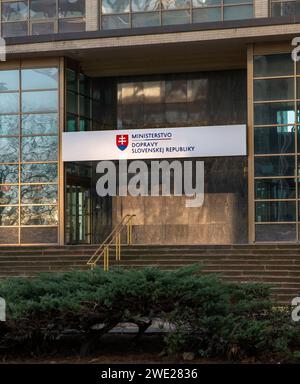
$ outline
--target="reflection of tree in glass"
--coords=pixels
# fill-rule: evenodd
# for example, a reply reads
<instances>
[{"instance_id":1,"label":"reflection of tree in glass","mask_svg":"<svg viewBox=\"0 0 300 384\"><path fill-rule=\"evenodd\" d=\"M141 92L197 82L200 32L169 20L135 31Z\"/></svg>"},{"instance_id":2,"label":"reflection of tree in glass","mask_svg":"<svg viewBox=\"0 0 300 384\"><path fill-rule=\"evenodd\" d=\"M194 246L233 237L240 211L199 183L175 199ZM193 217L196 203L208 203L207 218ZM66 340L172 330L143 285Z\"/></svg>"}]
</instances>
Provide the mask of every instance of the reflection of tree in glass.
<instances>
[{"instance_id":1,"label":"reflection of tree in glass","mask_svg":"<svg viewBox=\"0 0 300 384\"><path fill-rule=\"evenodd\" d=\"M133 12L140 11L151 11L158 10L160 7L160 0L132 0L132 10Z\"/></svg>"},{"instance_id":2,"label":"reflection of tree in glass","mask_svg":"<svg viewBox=\"0 0 300 384\"><path fill-rule=\"evenodd\" d=\"M82 16L85 12L85 0L59 0L59 12L61 16L66 17L70 14L70 16L74 16L74 12Z\"/></svg>"}]
</instances>

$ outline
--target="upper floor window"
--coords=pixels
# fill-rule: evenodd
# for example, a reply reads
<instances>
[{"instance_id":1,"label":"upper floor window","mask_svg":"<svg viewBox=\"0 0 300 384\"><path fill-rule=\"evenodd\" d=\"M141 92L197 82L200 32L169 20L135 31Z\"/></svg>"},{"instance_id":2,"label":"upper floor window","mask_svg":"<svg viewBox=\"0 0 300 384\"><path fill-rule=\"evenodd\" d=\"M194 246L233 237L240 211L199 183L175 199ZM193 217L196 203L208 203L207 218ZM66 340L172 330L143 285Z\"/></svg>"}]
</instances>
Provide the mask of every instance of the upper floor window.
<instances>
[{"instance_id":1,"label":"upper floor window","mask_svg":"<svg viewBox=\"0 0 300 384\"><path fill-rule=\"evenodd\" d=\"M297 0L271 0L271 13L272 17L291 16L295 15L296 11L297 4Z\"/></svg>"},{"instance_id":2,"label":"upper floor window","mask_svg":"<svg viewBox=\"0 0 300 384\"><path fill-rule=\"evenodd\" d=\"M1 28L2 36L7 37L14 36L35 35L48 34L60 32L73 32L85 30L85 0L30 0L16 1L1 1Z\"/></svg>"},{"instance_id":3,"label":"upper floor window","mask_svg":"<svg viewBox=\"0 0 300 384\"><path fill-rule=\"evenodd\" d=\"M148 27L164 25L186 24L227 20L248 19L253 17L253 0L100 0L101 24L101 29L116 29L142 27Z\"/></svg>"}]
</instances>

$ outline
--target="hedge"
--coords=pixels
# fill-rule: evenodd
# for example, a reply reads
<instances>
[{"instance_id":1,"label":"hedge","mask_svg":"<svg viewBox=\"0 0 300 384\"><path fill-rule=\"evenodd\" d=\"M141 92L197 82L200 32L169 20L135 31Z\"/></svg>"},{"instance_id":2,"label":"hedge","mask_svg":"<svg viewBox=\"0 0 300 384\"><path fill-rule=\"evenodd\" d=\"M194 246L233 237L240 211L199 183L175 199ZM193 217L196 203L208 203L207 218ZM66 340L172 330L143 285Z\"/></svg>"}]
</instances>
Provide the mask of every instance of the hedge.
<instances>
[{"instance_id":1,"label":"hedge","mask_svg":"<svg viewBox=\"0 0 300 384\"><path fill-rule=\"evenodd\" d=\"M235 359L243 359L249 356L259 358L271 356L286 360L292 360L299 355L300 343L298 324L291 321L290 310L276 310L276 305L271 299L270 288L261 284L231 284L222 282L217 276L202 274L198 265L173 271L164 271L155 268L134 270L114 269L104 273L101 268L90 271L74 271L57 274L42 274L30 279L22 278L12 278L0 281L0 296L6 299L7 307L7 323L0 323L0 347L9 347L16 344L39 348L56 339L65 332L71 330L83 336L84 340L80 351L85 352L104 335L120 323L129 322L137 324L141 334L150 326L153 320L158 319L173 325L169 333L163 334L166 351L171 354L187 351L209 358L216 357Z\"/></svg>"}]
</instances>

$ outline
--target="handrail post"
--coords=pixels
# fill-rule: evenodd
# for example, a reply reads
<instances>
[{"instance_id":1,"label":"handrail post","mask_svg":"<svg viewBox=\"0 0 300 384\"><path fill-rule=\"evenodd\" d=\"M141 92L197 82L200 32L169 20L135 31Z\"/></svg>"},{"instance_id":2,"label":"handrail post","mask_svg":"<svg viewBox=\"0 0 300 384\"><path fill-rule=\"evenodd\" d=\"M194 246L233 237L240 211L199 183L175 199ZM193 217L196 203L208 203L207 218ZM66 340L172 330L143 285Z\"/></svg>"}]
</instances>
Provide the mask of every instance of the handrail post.
<instances>
[{"instance_id":1,"label":"handrail post","mask_svg":"<svg viewBox=\"0 0 300 384\"><path fill-rule=\"evenodd\" d=\"M104 251L104 271L108 271L109 269L109 247L107 246L105 246Z\"/></svg>"},{"instance_id":2,"label":"handrail post","mask_svg":"<svg viewBox=\"0 0 300 384\"><path fill-rule=\"evenodd\" d=\"M121 259L121 233L119 232L116 237L116 243L115 248L116 246L116 261L120 261Z\"/></svg>"},{"instance_id":3,"label":"handrail post","mask_svg":"<svg viewBox=\"0 0 300 384\"><path fill-rule=\"evenodd\" d=\"M127 243L128 245L132 245L132 219L130 218L127 224Z\"/></svg>"}]
</instances>

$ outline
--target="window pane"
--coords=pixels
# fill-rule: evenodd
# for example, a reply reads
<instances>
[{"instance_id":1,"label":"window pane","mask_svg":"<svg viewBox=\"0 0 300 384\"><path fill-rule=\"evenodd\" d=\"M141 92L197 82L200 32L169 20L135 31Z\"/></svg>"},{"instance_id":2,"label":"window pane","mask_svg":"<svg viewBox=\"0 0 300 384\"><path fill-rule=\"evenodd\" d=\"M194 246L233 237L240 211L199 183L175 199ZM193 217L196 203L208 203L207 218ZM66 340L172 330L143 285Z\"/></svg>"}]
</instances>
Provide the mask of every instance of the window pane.
<instances>
[{"instance_id":1,"label":"window pane","mask_svg":"<svg viewBox=\"0 0 300 384\"><path fill-rule=\"evenodd\" d=\"M19 169L18 165L6 165L0 164L0 184L4 184L9 183L7 184L14 183L18 183L19 177L18 171Z\"/></svg>"},{"instance_id":2,"label":"window pane","mask_svg":"<svg viewBox=\"0 0 300 384\"><path fill-rule=\"evenodd\" d=\"M114 1L108 0L102 0L102 12L103 14L110 13L120 13L129 12L130 7L129 6L129 0L112 0Z\"/></svg>"},{"instance_id":3,"label":"window pane","mask_svg":"<svg viewBox=\"0 0 300 384\"><path fill-rule=\"evenodd\" d=\"M19 210L18 207L13 207L7 206L5 207L0 207L0 226L9 226L18 225L19 214Z\"/></svg>"},{"instance_id":4,"label":"window pane","mask_svg":"<svg viewBox=\"0 0 300 384\"><path fill-rule=\"evenodd\" d=\"M51 34L55 32L55 27L53 22L44 23L46 22L42 23L36 23L32 24L32 35L42 35Z\"/></svg>"},{"instance_id":5,"label":"window pane","mask_svg":"<svg viewBox=\"0 0 300 384\"><path fill-rule=\"evenodd\" d=\"M13 135L18 135L19 133L19 115L0 115L0 136Z\"/></svg>"},{"instance_id":6,"label":"window pane","mask_svg":"<svg viewBox=\"0 0 300 384\"><path fill-rule=\"evenodd\" d=\"M78 118L76 116L69 114L67 116L67 124L66 122L67 127L67 129L66 127L67 132L73 132L77 131L77 124Z\"/></svg>"},{"instance_id":7,"label":"window pane","mask_svg":"<svg viewBox=\"0 0 300 384\"><path fill-rule=\"evenodd\" d=\"M2 185L1 187L0 185L0 205L7 205L14 204L18 204L18 197L19 187L17 186Z\"/></svg>"},{"instance_id":8,"label":"window pane","mask_svg":"<svg viewBox=\"0 0 300 384\"><path fill-rule=\"evenodd\" d=\"M178 0L176 1L162 0L162 9L180 9L189 8L190 6L190 0Z\"/></svg>"},{"instance_id":9,"label":"window pane","mask_svg":"<svg viewBox=\"0 0 300 384\"><path fill-rule=\"evenodd\" d=\"M0 162L5 163L14 163L19 161L19 138L9 138L4 137L0 138Z\"/></svg>"},{"instance_id":10,"label":"window pane","mask_svg":"<svg viewBox=\"0 0 300 384\"><path fill-rule=\"evenodd\" d=\"M279 124L295 124L295 108L294 103L274 103L255 104L254 109L254 122L256 125Z\"/></svg>"},{"instance_id":11,"label":"window pane","mask_svg":"<svg viewBox=\"0 0 300 384\"><path fill-rule=\"evenodd\" d=\"M47 89L56 89L58 86L58 68L42 68L40 69L28 69L22 70L21 74L22 78L22 89L24 90Z\"/></svg>"},{"instance_id":12,"label":"window pane","mask_svg":"<svg viewBox=\"0 0 300 384\"><path fill-rule=\"evenodd\" d=\"M77 84L77 75L75 71L68 69L66 69L66 86L67 90L68 90L72 91L77 92L78 85Z\"/></svg>"},{"instance_id":13,"label":"window pane","mask_svg":"<svg viewBox=\"0 0 300 384\"><path fill-rule=\"evenodd\" d=\"M279 201L281 202L258 202L255 204L256 208L256 222L291 222L296 221L296 202L285 202Z\"/></svg>"},{"instance_id":14,"label":"window pane","mask_svg":"<svg viewBox=\"0 0 300 384\"><path fill-rule=\"evenodd\" d=\"M69 17L83 17L85 14L85 0L71 0L73 1L67 0L59 0L59 17L64 17L62 18Z\"/></svg>"},{"instance_id":15,"label":"window pane","mask_svg":"<svg viewBox=\"0 0 300 384\"><path fill-rule=\"evenodd\" d=\"M295 126L278 126L276 127L255 128L254 132L255 142L255 154L260 154L293 153L295 150Z\"/></svg>"},{"instance_id":16,"label":"window pane","mask_svg":"<svg viewBox=\"0 0 300 384\"><path fill-rule=\"evenodd\" d=\"M33 92L22 92L22 108L23 112L53 112L57 111L58 107L58 91L37 91Z\"/></svg>"},{"instance_id":17,"label":"window pane","mask_svg":"<svg viewBox=\"0 0 300 384\"><path fill-rule=\"evenodd\" d=\"M30 161L50 161L57 160L58 154L58 138L53 136L35 136L33 137L24 137L22 140L22 160L27 162Z\"/></svg>"},{"instance_id":18,"label":"window pane","mask_svg":"<svg viewBox=\"0 0 300 384\"><path fill-rule=\"evenodd\" d=\"M55 182L57 179L58 173L58 169L57 164L23 164L22 167L22 172L21 176L23 184L24 183L29 183L50 182Z\"/></svg>"},{"instance_id":19,"label":"window pane","mask_svg":"<svg viewBox=\"0 0 300 384\"><path fill-rule=\"evenodd\" d=\"M32 114L22 115L22 135L35 134L43 134L58 133L58 116L55 112L51 114Z\"/></svg>"},{"instance_id":20,"label":"window pane","mask_svg":"<svg viewBox=\"0 0 300 384\"><path fill-rule=\"evenodd\" d=\"M295 158L292 156L275 156L273 157L263 157L255 158L255 177L282 176L295 176Z\"/></svg>"},{"instance_id":21,"label":"window pane","mask_svg":"<svg viewBox=\"0 0 300 384\"><path fill-rule=\"evenodd\" d=\"M57 185L25 185L21 187L21 204L54 204L58 202L58 194Z\"/></svg>"},{"instance_id":22,"label":"window pane","mask_svg":"<svg viewBox=\"0 0 300 384\"><path fill-rule=\"evenodd\" d=\"M28 8L27 1L19 1L17 2L2 2L2 20L5 21L17 21L26 20L28 16Z\"/></svg>"},{"instance_id":23,"label":"window pane","mask_svg":"<svg viewBox=\"0 0 300 384\"><path fill-rule=\"evenodd\" d=\"M128 28L130 27L129 20L129 15L127 14L123 15L104 16L102 18L102 29L119 29Z\"/></svg>"},{"instance_id":24,"label":"window pane","mask_svg":"<svg viewBox=\"0 0 300 384\"><path fill-rule=\"evenodd\" d=\"M73 20L59 20L59 32L62 33L82 32L86 31L85 30L85 22L81 20L83 19Z\"/></svg>"},{"instance_id":25,"label":"window pane","mask_svg":"<svg viewBox=\"0 0 300 384\"><path fill-rule=\"evenodd\" d=\"M58 224L58 211L57 206L29 206L27 207L21 207L21 225L54 225Z\"/></svg>"},{"instance_id":26,"label":"window pane","mask_svg":"<svg viewBox=\"0 0 300 384\"><path fill-rule=\"evenodd\" d=\"M282 79L260 80L254 80L254 100L257 101L280 100L285 100L294 99L295 95L294 94L294 78L290 78L286 79Z\"/></svg>"},{"instance_id":27,"label":"window pane","mask_svg":"<svg viewBox=\"0 0 300 384\"><path fill-rule=\"evenodd\" d=\"M0 93L0 114L14 113L18 113L19 111L19 94L17 93Z\"/></svg>"},{"instance_id":28,"label":"window pane","mask_svg":"<svg viewBox=\"0 0 300 384\"><path fill-rule=\"evenodd\" d=\"M260 224L262 225L256 225L256 241L265 242L270 242L291 241L295 241L296 239L296 225L290 224L284 224L266 225Z\"/></svg>"},{"instance_id":29,"label":"window pane","mask_svg":"<svg viewBox=\"0 0 300 384\"><path fill-rule=\"evenodd\" d=\"M296 198L296 184L294 179L266 179L262 180L255 180L255 199L291 199Z\"/></svg>"},{"instance_id":30,"label":"window pane","mask_svg":"<svg viewBox=\"0 0 300 384\"><path fill-rule=\"evenodd\" d=\"M253 6L251 5L241 5L243 6L239 6L233 7L235 6L228 7L224 7L224 20L234 20L249 19L253 17Z\"/></svg>"},{"instance_id":31,"label":"window pane","mask_svg":"<svg viewBox=\"0 0 300 384\"><path fill-rule=\"evenodd\" d=\"M294 16L296 13L296 1L288 1L286 2L272 3L272 16L275 17L290 16Z\"/></svg>"},{"instance_id":32,"label":"window pane","mask_svg":"<svg viewBox=\"0 0 300 384\"><path fill-rule=\"evenodd\" d=\"M30 15L31 19L47 19L52 18L56 16L56 0L31 0L30 5Z\"/></svg>"},{"instance_id":33,"label":"window pane","mask_svg":"<svg viewBox=\"0 0 300 384\"><path fill-rule=\"evenodd\" d=\"M222 12L221 7L219 8L210 8L204 9L206 8L201 9L197 9L193 10L193 23L200 23L205 22L220 21L222 18Z\"/></svg>"},{"instance_id":34,"label":"window pane","mask_svg":"<svg viewBox=\"0 0 300 384\"><path fill-rule=\"evenodd\" d=\"M78 95L75 93L71 92L67 92L67 112L72 112L70 113L78 114L79 113L78 108Z\"/></svg>"},{"instance_id":35,"label":"window pane","mask_svg":"<svg viewBox=\"0 0 300 384\"><path fill-rule=\"evenodd\" d=\"M156 0L132 0L131 6L132 8L132 12L139 12L150 11L159 10L160 6L160 2Z\"/></svg>"},{"instance_id":36,"label":"window pane","mask_svg":"<svg viewBox=\"0 0 300 384\"><path fill-rule=\"evenodd\" d=\"M14 91L12 90L18 91L19 89L19 71L15 70L8 70L6 71L0 71L0 91Z\"/></svg>"},{"instance_id":37,"label":"window pane","mask_svg":"<svg viewBox=\"0 0 300 384\"><path fill-rule=\"evenodd\" d=\"M17 22L2 23L2 36L5 37L28 36L28 22L19 22L21 21Z\"/></svg>"},{"instance_id":38,"label":"window pane","mask_svg":"<svg viewBox=\"0 0 300 384\"><path fill-rule=\"evenodd\" d=\"M254 56L254 77L270 77L275 76L294 75L294 63L292 59L290 54L274 54L276 55Z\"/></svg>"},{"instance_id":39,"label":"window pane","mask_svg":"<svg viewBox=\"0 0 300 384\"><path fill-rule=\"evenodd\" d=\"M162 15L162 21L163 25L187 24L191 22L190 11L188 10L185 10L181 11L173 11L167 12L169 11L164 11Z\"/></svg>"},{"instance_id":40,"label":"window pane","mask_svg":"<svg viewBox=\"0 0 300 384\"><path fill-rule=\"evenodd\" d=\"M160 16L159 12L154 12L150 13L141 13L133 14L132 17L132 27L142 27L159 26L160 24Z\"/></svg>"}]
</instances>

